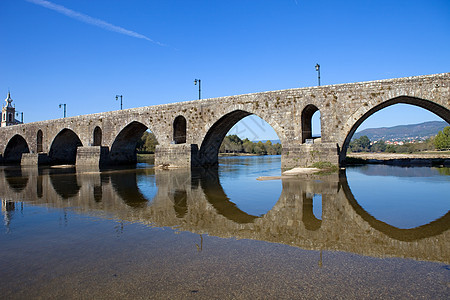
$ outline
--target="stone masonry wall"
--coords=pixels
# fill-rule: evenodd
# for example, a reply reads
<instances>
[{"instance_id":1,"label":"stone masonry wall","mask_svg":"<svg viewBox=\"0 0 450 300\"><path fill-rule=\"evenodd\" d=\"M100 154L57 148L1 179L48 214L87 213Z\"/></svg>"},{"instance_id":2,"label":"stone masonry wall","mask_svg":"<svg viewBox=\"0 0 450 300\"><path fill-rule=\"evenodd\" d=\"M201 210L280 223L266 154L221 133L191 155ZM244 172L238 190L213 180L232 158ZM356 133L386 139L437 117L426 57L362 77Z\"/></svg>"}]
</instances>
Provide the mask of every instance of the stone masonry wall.
<instances>
[{"instance_id":1,"label":"stone masonry wall","mask_svg":"<svg viewBox=\"0 0 450 300\"><path fill-rule=\"evenodd\" d=\"M23 136L31 153L37 152L37 133L40 129L43 134L43 152L48 153L55 138L63 129L70 129L77 135L84 147L94 145L94 128L99 127L102 132L102 146L111 149L118 136L128 126L132 127L121 136L122 140L135 138L133 134L142 133L148 127L155 135L162 148L169 149L173 141L173 122L177 116L182 116L187 120L186 144L188 148L195 147L201 152L205 136L221 118L235 111L258 115L273 127L283 145L283 167L306 166L315 161L322 160L329 161L335 164L344 156L349 137L363 120L378 110L395 103L406 103L420 106L433 112L450 123L450 73L365 82L293 89L232 96L144 107L25 124L0 128L0 154L5 160L5 150L9 141L16 135ZM313 105L319 109L321 114L321 145L310 146L302 143L302 111L309 105ZM169 155L172 151L159 151L159 155ZM192 155L192 151L185 151L186 155ZM321 155L315 155L318 150Z\"/></svg>"}]
</instances>

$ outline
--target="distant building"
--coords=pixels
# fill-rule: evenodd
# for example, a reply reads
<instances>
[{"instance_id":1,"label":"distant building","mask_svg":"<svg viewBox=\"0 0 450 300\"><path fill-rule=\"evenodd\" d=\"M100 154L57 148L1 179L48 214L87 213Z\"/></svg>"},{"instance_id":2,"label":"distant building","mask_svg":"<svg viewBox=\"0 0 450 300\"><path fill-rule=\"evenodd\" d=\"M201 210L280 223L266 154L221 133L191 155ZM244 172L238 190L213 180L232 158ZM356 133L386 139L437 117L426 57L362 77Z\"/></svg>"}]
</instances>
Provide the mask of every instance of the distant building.
<instances>
[{"instance_id":1,"label":"distant building","mask_svg":"<svg viewBox=\"0 0 450 300\"><path fill-rule=\"evenodd\" d=\"M12 101L9 90L8 92L8 96L5 100L6 104L7 105L2 107L1 126L2 127L10 126L20 124L22 124L22 122L18 120L15 119L15 108L12 104L13 99Z\"/></svg>"}]
</instances>

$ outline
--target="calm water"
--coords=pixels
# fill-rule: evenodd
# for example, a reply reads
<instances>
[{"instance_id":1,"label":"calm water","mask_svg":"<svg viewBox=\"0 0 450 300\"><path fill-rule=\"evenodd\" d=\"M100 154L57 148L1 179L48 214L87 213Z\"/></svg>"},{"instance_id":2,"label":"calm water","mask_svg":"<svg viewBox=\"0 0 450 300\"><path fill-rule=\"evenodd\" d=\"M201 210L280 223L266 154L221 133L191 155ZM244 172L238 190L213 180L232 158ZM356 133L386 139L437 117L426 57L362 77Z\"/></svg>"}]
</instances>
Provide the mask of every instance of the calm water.
<instances>
[{"instance_id":1,"label":"calm water","mask_svg":"<svg viewBox=\"0 0 450 300\"><path fill-rule=\"evenodd\" d=\"M0 226L0 295L4 298L146 298L181 299L192 297L204 299L300 298L447 298L450 291L450 170L446 168L415 167L411 168L376 165L352 167L340 173L273 180L255 180L261 176L281 176L280 156L221 158L220 168L192 172L185 170L155 170L145 161L133 169L107 170L0 168L0 195L3 221Z\"/></svg>"}]
</instances>

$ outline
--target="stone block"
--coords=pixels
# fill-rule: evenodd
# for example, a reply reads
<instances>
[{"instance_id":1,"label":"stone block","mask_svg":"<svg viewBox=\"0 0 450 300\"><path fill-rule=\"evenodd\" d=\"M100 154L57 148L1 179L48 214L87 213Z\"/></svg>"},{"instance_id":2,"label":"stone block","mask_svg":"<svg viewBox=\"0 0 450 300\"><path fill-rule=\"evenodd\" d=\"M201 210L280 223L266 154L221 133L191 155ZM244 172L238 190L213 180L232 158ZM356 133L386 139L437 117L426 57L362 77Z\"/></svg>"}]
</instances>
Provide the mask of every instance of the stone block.
<instances>
[{"instance_id":1,"label":"stone block","mask_svg":"<svg viewBox=\"0 0 450 300\"><path fill-rule=\"evenodd\" d=\"M308 167L317 162L329 162L337 166L339 165L339 149L336 143L319 143L317 144L307 144L293 145L289 147L283 148L282 159L282 168L304 167Z\"/></svg>"},{"instance_id":2,"label":"stone block","mask_svg":"<svg viewBox=\"0 0 450 300\"><path fill-rule=\"evenodd\" d=\"M22 156L21 161L21 165L24 166L33 166L46 165L50 164L50 158L49 158L47 153L23 153Z\"/></svg>"},{"instance_id":3,"label":"stone block","mask_svg":"<svg viewBox=\"0 0 450 300\"><path fill-rule=\"evenodd\" d=\"M197 162L198 148L197 144L171 144L169 145L157 145L155 152L155 166L159 167L176 168L184 168L197 167Z\"/></svg>"},{"instance_id":4,"label":"stone block","mask_svg":"<svg viewBox=\"0 0 450 300\"><path fill-rule=\"evenodd\" d=\"M76 166L90 166L97 167L107 163L108 152L109 152L107 147L97 146L88 146L84 147L78 147L77 149L76 162Z\"/></svg>"}]
</instances>

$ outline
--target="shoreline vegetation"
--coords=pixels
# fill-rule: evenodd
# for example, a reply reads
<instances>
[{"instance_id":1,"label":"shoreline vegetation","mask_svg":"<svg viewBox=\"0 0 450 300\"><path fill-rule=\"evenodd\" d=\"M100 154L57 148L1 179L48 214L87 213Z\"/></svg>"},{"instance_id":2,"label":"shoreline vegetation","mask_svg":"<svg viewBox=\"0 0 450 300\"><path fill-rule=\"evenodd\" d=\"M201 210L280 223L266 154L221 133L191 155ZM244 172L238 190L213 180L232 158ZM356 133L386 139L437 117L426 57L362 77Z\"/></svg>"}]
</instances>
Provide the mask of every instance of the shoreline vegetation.
<instances>
[{"instance_id":1,"label":"shoreline vegetation","mask_svg":"<svg viewBox=\"0 0 450 300\"><path fill-rule=\"evenodd\" d=\"M371 141L367 136L363 136L350 142L346 159L343 165L368 164L416 165L443 166L450 166L450 126L447 126L435 136L426 140L412 143L407 143L389 144L382 140L376 141ZM219 157L237 156L281 155L282 147L280 143L273 144L270 140L263 143L262 141L254 142L247 139L242 140L236 135L227 135L220 146ZM155 148L158 143L153 133L149 132L145 132L139 141L136 148L139 159L150 159L154 157ZM317 166L311 166L309 167L330 171L338 166L330 166L320 161Z\"/></svg>"},{"instance_id":2,"label":"shoreline vegetation","mask_svg":"<svg viewBox=\"0 0 450 300\"><path fill-rule=\"evenodd\" d=\"M391 165L414 166L441 166L450 167L450 151L431 151L429 152L401 153L372 153L368 152L352 153L348 153L345 161L345 165L372 164L387 164Z\"/></svg>"},{"instance_id":3,"label":"shoreline vegetation","mask_svg":"<svg viewBox=\"0 0 450 300\"><path fill-rule=\"evenodd\" d=\"M274 144L269 140L263 143L262 141L254 142L247 139L242 140L236 135L227 135L224 139L220 147L219 152L219 156L248 155L281 155L282 146L279 142ZM144 132L141 138L138 142L136 147L137 153L142 154L151 154L155 152L156 145L158 145L157 141L154 134L150 132Z\"/></svg>"}]
</instances>

